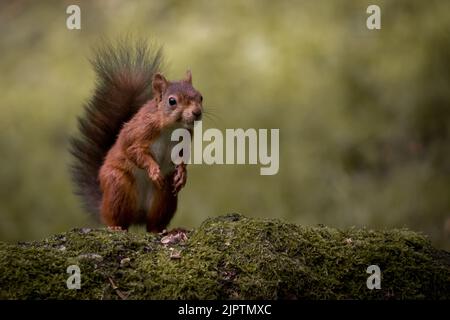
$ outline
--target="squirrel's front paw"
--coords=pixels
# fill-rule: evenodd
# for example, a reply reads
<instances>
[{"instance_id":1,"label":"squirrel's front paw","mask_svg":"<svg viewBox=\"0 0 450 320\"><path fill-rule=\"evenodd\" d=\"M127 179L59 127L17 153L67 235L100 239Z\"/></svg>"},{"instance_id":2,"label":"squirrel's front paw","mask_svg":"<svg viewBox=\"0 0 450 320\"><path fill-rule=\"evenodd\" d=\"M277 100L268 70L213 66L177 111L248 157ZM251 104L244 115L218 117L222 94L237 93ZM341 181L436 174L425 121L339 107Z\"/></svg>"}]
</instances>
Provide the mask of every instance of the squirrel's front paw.
<instances>
[{"instance_id":1,"label":"squirrel's front paw","mask_svg":"<svg viewBox=\"0 0 450 320\"><path fill-rule=\"evenodd\" d=\"M162 189L164 185L164 179L161 174L160 169L159 167L152 167L151 169L150 167L149 174L148 172L150 178L155 184L159 189Z\"/></svg>"},{"instance_id":2,"label":"squirrel's front paw","mask_svg":"<svg viewBox=\"0 0 450 320\"><path fill-rule=\"evenodd\" d=\"M177 166L175 175L174 176L173 187L174 185L173 193L176 194L183 188L186 183L187 179L187 171L185 165L182 164Z\"/></svg>"}]
</instances>

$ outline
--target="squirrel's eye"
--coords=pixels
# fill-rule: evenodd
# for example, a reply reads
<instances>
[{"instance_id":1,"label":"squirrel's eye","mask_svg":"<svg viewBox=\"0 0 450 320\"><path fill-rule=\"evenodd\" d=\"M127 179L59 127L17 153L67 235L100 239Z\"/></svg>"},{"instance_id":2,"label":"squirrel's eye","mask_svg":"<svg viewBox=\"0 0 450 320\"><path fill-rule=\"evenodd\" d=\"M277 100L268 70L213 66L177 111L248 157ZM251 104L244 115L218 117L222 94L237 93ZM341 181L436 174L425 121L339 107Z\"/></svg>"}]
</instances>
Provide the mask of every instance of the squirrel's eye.
<instances>
[{"instance_id":1,"label":"squirrel's eye","mask_svg":"<svg viewBox=\"0 0 450 320\"><path fill-rule=\"evenodd\" d=\"M169 105L171 106L175 106L177 103L176 99L172 97L170 97L168 101L169 101Z\"/></svg>"},{"instance_id":2,"label":"squirrel's eye","mask_svg":"<svg viewBox=\"0 0 450 320\"><path fill-rule=\"evenodd\" d=\"M200 102L203 102L203 97L204 96L200 95Z\"/></svg>"}]
</instances>

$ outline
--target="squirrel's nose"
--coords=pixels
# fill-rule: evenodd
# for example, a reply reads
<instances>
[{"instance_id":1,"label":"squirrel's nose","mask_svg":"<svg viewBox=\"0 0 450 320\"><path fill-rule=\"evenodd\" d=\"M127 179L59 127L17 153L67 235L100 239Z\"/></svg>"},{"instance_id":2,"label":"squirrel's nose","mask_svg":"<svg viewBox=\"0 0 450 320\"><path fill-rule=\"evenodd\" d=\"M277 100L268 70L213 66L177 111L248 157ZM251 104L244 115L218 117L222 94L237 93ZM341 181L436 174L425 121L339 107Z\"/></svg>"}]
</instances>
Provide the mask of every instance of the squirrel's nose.
<instances>
[{"instance_id":1,"label":"squirrel's nose","mask_svg":"<svg viewBox=\"0 0 450 320\"><path fill-rule=\"evenodd\" d=\"M199 119L201 117L202 113L200 109L196 109L192 111L192 115L197 119Z\"/></svg>"}]
</instances>

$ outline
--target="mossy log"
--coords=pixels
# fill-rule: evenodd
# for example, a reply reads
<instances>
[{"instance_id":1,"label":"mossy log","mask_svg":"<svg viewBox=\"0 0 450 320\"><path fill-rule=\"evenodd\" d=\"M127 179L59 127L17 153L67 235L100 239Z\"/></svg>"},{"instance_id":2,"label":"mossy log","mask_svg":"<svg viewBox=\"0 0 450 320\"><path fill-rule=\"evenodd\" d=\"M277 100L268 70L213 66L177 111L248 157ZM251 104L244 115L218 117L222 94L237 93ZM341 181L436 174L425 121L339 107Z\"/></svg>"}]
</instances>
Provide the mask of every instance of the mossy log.
<instances>
[{"instance_id":1,"label":"mossy log","mask_svg":"<svg viewBox=\"0 0 450 320\"><path fill-rule=\"evenodd\" d=\"M247 218L237 214L208 219L198 228L187 233L187 238L174 243L162 243L162 235L133 232L111 231L104 229L77 229L50 237L42 241L13 244L0 243L0 299L6 299L450 299L450 253L433 248L429 241L422 235L405 229L381 231L352 228L344 231L324 226L310 227L291 224L279 221ZM366 269L371 265L378 265L381 271L381 289L368 289L366 282L369 276ZM66 272L69 265L77 265L80 269L80 289L67 289L67 279L71 276Z\"/></svg>"}]
</instances>

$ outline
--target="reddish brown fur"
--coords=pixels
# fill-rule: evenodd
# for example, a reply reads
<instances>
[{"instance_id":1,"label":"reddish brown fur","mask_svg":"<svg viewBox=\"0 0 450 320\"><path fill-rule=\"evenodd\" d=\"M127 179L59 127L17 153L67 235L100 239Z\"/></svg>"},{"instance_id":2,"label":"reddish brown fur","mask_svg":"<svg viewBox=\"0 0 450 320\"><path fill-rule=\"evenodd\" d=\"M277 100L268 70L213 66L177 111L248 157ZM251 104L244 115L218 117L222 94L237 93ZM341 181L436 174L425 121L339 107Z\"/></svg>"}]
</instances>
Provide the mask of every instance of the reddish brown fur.
<instances>
[{"instance_id":1,"label":"reddish brown fur","mask_svg":"<svg viewBox=\"0 0 450 320\"><path fill-rule=\"evenodd\" d=\"M176 211L178 191L183 187L186 181L186 165L182 163L171 172L163 176L160 169L160 165L150 151L150 146L160 135L163 130L179 123L190 125L200 117L193 117L194 112L201 112L201 95L192 87L190 72L186 79L180 82L170 83L160 73L154 76L153 84L154 98L141 107L131 120L124 124L113 147L108 152L99 173L99 177L102 194L101 206L100 210L102 219L105 224L112 227L119 226L123 229L128 229L130 225L138 223L146 223L148 232L160 232L167 226ZM148 212L140 212L138 205L138 187L133 172L137 168L144 169L155 186L153 196L153 204ZM175 108L168 105L167 100L171 97L176 97L179 102Z\"/></svg>"}]
</instances>

